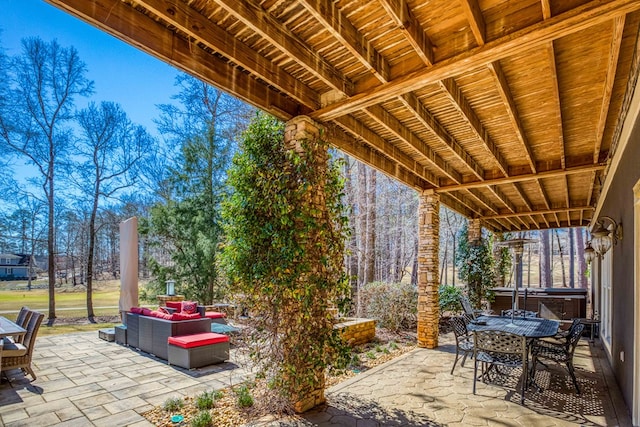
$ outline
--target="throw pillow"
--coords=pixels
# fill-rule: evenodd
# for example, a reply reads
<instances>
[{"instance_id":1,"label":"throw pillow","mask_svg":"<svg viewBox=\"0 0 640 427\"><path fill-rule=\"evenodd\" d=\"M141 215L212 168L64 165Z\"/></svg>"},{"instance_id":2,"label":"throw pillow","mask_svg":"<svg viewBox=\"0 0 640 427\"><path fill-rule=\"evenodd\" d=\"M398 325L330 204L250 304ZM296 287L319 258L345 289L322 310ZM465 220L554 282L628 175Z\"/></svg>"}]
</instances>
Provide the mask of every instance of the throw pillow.
<instances>
[{"instance_id":1,"label":"throw pillow","mask_svg":"<svg viewBox=\"0 0 640 427\"><path fill-rule=\"evenodd\" d=\"M192 314L197 313L197 303L193 301L182 301L181 312L185 314Z\"/></svg>"},{"instance_id":2,"label":"throw pillow","mask_svg":"<svg viewBox=\"0 0 640 427\"><path fill-rule=\"evenodd\" d=\"M163 313L166 314L172 314L164 307L160 307L159 306L158 311Z\"/></svg>"},{"instance_id":3,"label":"throw pillow","mask_svg":"<svg viewBox=\"0 0 640 427\"><path fill-rule=\"evenodd\" d=\"M182 310L182 302L178 301L166 301L166 307L180 311Z\"/></svg>"}]
</instances>

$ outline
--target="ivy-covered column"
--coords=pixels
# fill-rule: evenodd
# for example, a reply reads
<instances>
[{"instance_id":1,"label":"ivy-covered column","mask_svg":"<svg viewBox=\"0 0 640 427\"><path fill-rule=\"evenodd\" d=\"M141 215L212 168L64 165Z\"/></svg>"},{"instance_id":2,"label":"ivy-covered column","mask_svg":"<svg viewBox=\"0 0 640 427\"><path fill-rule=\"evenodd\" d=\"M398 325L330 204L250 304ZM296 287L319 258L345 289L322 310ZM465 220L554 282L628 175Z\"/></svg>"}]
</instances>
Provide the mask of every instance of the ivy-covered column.
<instances>
[{"instance_id":1,"label":"ivy-covered column","mask_svg":"<svg viewBox=\"0 0 640 427\"><path fill-rule=\"evenodd\" d=\"M307 116L297 116L286 123L284 137L285 148L296 152L302 156L308 156L308 166L314 168L319 174L327 169L328 159L328 153L324 145L314 143L320 138L320 126ZM325 383L324 368L318 368L311 365L302 370L315 371L314 381L301 384L298 390L294 391L293 402L294 411L301 413L326 402L324 393ZM327 209L325 198L325 190L322 181L318 180L305 196L307 212L313 212L319 227ZM300 281L306 281L308 276L312 276L319 273L322 268L319 257L317 261L318 265L311 266L308 273L300 277ZM315 251L313 247L306 248L311 253ZM306 150L302 146L303 142L309 145ZM316 316L322 316L324 313L316 313ZM311 238L308 244L313 244ZM328 304L333 305L328 301L324 301Z\"/></svg>"},{"instance_id":2,"label":"ivy-covered column","mask_svg":"<svg viewBox=\"0 0 640 427\"><path fill-rule=\"evenodd\" d=\"M439 218L440 196L430 189L420 195L419 202L418 265L418 324L417 329L418 346L428 348L434 348L438 347L439 297L438 291L439 285Z\"/></svg>"}]
</instances>

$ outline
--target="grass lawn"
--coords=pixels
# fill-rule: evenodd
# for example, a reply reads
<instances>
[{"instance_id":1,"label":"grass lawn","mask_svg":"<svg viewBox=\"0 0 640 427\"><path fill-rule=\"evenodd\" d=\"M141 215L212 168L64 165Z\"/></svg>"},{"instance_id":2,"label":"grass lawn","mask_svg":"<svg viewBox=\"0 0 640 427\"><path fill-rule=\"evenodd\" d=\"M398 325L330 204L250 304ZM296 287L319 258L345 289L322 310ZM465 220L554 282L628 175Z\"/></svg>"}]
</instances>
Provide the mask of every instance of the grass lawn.
<instances>
[{"instance_id":1,"label":"grass lawn","mask_svg":"<svg viewBox=\"0 0 640 427\"><path fill-rule=\"evenodd\" d=\"M86 319L87 314L86 307L86 291L84 287L62 286L56 289L55 302L57 320L52 327L45 326L48 316L48 289L33 289L29 292L25 289L15 290L16 286L23 282L0 282L0 315L14 321L19 310L23 305L46 314L38 335L49 335L88 331L93 331L104 328L113 327L115 323L89 323ZM120 293L119 288L119 281L94 281L94 290L92 300L96 317L106 317L113 321L113 317L119 315L118 306Z\"/></svg>"}]
</instances>

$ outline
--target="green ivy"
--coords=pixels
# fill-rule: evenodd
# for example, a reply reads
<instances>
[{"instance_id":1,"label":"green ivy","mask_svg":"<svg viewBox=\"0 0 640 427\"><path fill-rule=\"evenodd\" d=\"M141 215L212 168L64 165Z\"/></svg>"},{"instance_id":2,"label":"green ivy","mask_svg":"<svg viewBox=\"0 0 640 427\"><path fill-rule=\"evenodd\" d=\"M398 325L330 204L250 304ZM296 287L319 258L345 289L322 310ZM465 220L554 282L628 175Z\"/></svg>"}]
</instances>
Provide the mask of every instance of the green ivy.
<instances>
[{"instance_id":1,"label":"green ivy","mask_svg":"<svg viewBox=\"0 0 640 427\"><path fill-rule=\"evenodd\" d=\"M325 368L330 365L335 366L346 361L348 351L335 329L327 308L349 292L343 265L344 242L348 232L345 211L341 203L343 186L338 164L330 163L327 169L317 168L314 158L327 155L328 144L321 140L302 141L301 153L284 148L284 126L279 120L259 112L246 132L239 152L235 157L227 180L233 191L223 205L224 228L227 239L223 252L223 263L235 290L245 298L244 302L252 314L256 333L253 340L258 344L252 353L260 369L259 377L263 378L292 403L305 394L303 390L312 390L323 385ZM326 209L319 209L308 203L310 196L324 201Z\"/></svg>"},{"instance_id":2,"label":"green ivy","mask_svg":"<svg viewBox=\"0 0 640 427\"><path fill-rule=\"evenodd\" d=\"M483 300L487 300L492 301L494 296L491 288L495 286L495 275L494 260L490 240L482 237L477 242L468 242L468 227L465 225L461 230L458 238L459 244L458 252L456 254L456 265L458 269L459 278L467 283L467 294L472 304L476 308L481 308Z\"/></svg>"}]
</instances>

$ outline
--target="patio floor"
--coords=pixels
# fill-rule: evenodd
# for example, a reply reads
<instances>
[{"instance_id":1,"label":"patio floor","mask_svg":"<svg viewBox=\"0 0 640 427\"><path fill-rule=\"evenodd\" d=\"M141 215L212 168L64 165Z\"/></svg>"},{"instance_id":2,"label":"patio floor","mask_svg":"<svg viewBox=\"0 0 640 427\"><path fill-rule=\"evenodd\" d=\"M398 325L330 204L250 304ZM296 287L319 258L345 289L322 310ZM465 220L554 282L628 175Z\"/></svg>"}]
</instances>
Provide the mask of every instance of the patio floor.
<instances>
[{"instance_id":1,"label":"patio floor","mask_svg":"<svg viewBox=\"0 0 640 427\"><path fill-rule=\"evenodd\" d=\"M418 349L331 388L327 391L328 405L299 418L283 421L255 423L264 426L462 426L476 425L481 426L631 426L631 422L602 350L583 338L576 351L575 360L581 395L576 396L566 371L551 365L549 369L541 368L536 378L543 392L528 391L525 407L519 405L519 395L514 389L516 378L504 378L504 386L479 382L477 395L471 394L473 363L468 361L464 367L457 366L454 375L449 374L454 355L453 334L441 336L442 345L436 350ZM239 382L246 374L245 363L227 363L192 371L169 366L163 361L119 345L98 339L96 332L38 338L33 360L38 379L31 384L17 371L12 371L12 384L0 384L0 426L46 426L50 425L97 426L151 426L140 414L174 396L189 395Z\"/></svg>"}]
</instances>

